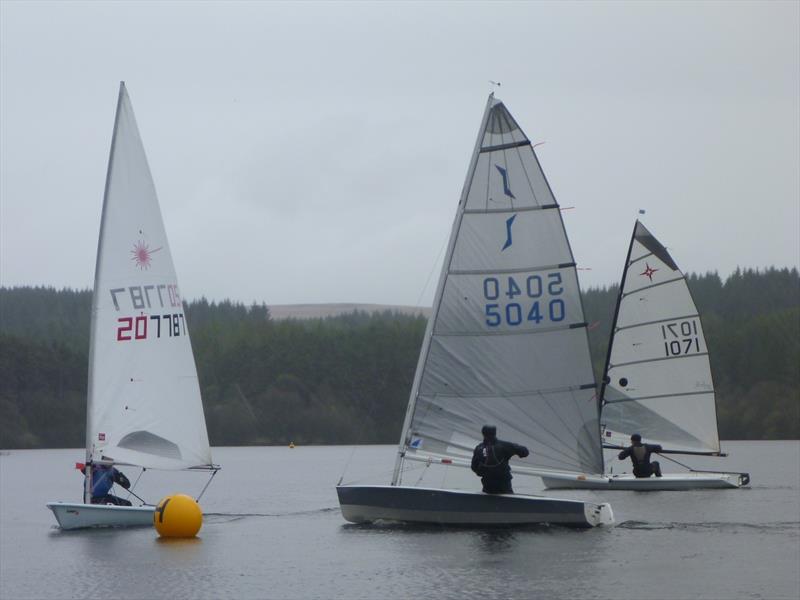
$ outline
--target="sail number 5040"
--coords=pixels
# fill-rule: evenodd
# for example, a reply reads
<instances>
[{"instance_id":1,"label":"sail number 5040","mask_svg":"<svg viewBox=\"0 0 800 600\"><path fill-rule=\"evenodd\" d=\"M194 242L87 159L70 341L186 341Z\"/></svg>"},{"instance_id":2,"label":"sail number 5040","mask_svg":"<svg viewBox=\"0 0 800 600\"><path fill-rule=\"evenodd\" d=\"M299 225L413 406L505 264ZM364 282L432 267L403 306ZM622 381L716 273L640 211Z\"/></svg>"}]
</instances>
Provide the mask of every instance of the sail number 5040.
<instances>
[{"instance_id":1,"label":"sail number 5040","mask_svg":"<svg viewBox=\"0 0 800 600\"><path fill-rule=\"evenodd\" d=\"M505 278L488 277L483 280L483 293L486 300L501 300L502 302L484 304L485 323L490 327L497 327L503 324L515 326L530 322L538 324L544 320L559 322L565 319L566 313L563 299L551 297L562 295L564 290L561 272L555 272L543 277L539 275L530 275L523 281L517 281L512 275ZM543 299L545 293L552 298ZM512 301L508 303L505 298Z\"/></svg>"}]
</instances>

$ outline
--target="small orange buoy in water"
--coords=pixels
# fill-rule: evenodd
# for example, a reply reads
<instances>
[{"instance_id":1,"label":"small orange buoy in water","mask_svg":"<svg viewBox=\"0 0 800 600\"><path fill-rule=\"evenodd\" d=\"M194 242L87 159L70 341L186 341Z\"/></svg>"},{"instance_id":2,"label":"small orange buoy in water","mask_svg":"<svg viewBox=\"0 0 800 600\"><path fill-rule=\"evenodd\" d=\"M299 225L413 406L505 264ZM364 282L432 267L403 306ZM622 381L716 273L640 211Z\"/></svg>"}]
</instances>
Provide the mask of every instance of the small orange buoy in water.
<instances>
[{"instance_id":1,"label":"small orange buoy in water","mask_svg":"<svg viewBox=\"0 0 800 600\"><path fill-rule=\"evenodd\" d=\"M154 525L160 536L174 538L186 538L196 536L202 525L202 512L197 502L190 496L183 494L175 494L163 498L156 507L153 518Z\"/></svg>"}]
</instances>

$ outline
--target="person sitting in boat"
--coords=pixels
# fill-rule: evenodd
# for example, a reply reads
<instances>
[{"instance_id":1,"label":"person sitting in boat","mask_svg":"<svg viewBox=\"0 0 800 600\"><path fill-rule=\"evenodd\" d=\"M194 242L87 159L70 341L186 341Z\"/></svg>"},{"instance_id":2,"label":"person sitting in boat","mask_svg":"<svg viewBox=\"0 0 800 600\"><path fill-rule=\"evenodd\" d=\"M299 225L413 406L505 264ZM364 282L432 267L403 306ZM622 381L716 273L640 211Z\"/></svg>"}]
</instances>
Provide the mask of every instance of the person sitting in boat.
<instances>
[{"instance_id":1,"label":"person sitting in boat","mask_svg":"<svg viewBox=\"0 0 800 600\"><path fill-rule=\"evenodd\" d=\"M642 444L642 439L640 434L636 433L631 436L632 445L622 450L618 456L619 460L623 460L630 457L633 465L633 472L636 478L648 478L655 474L657 478L662 476L659 462L655 461L651 462L650 457L652 452L662 452L662 446L654 444Z\"/></svg>"},{"instance_id":2,"label":"person sitting in boat","mask_svg":"<svg viewBox=\"0 0 800 600\"><path fill-rule=\"evenodd\" d=\"M116 483L126 489L130 489L130 482L126 476L120 471L111 465L97 464L92 467L92 491L91 504L112 504L122 506L132 506L131 502L125 499L120 498L110 493L112 486ZM80 469L85 474L85 466Z\"/></svg>"},{"instance_id":3,"label":"person sitting in boat","mask_svg":"<svg viewBox=\"0 0 800 600\"><path fill-rule=\"evenodd\" d=\"M482 429L483 441L474 450L471 466L472 471L481 478L484 493L495 494L513 494L511 483L512 477L509 465L509 459L516 455L522 458L529 456L529 450L523 446L496 439L496 426L484 425Z\"/></svg>"}]
</instances>

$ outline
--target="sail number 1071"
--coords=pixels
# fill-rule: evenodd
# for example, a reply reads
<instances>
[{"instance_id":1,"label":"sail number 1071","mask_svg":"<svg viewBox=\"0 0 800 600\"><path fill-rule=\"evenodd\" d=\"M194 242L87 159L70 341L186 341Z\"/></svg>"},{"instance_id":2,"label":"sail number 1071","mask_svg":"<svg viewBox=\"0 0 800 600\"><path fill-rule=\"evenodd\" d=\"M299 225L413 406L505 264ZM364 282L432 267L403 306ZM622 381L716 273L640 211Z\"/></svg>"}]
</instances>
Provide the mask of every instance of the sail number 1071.
<instances>
[{"instance_id":1,"label":"sail number 1071","mask_svg":"<svg viewBox=\"0 0 800 600\"><path fill-rule=\"evenodd\" d=\"M497 327L504 324L514 327L531 322L538 325L541 321L560 322L567 316L564 299L552 297L562 295L564 290L561 272L554 272L544 277L540 275L531 275L520 281L511 276L501 278L495 277L488 277L483 280L483 292L485 300L498 302L489 302L484 305L485 324L491 327Z\"/></svg>"},{"instance_id":2,"label":"sail number 1071","mask_svg":"<svg viewBox=\"0 0 800 600\"><path fill-rule=\"evenodd\" d=\"M669 323L661 325L662 336L664 340L665 355L668 357L684 355L700 351L697 323L694 319L690 321L685 321Z\"/></svg>"}]
</instances>

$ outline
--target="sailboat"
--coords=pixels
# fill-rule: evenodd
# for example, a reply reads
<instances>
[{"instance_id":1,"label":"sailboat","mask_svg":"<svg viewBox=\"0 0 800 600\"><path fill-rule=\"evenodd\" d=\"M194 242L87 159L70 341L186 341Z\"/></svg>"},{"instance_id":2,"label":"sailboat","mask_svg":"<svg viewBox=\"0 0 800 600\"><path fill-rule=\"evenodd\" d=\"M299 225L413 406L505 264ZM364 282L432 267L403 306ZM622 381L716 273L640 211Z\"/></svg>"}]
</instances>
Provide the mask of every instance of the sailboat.
<instances>
[{"instance_id":1,"label":"sailboat","mask_svg":"<svg viewBox=\"0 0 800 600\"><path fill-rule=\"evenodd\" d=\"M212 461L195 364L176 275L153 182L124 81L120 86L106 181L96 264L91 319L87 411L84 501L48 503L62 529L104 526L125 526L152 525L154 507L91 504L92 468L100 464L170 470L205 470L215 475L217 468Z\"/></svg>"},{"instance_id":2,"label":"sailboat","mask_svg":"<svg viewBox=\"0 0 800 600\"><path fill-rule=\"evenodd\" d=\"M602 438L607 449L620 449L629 445L631 433L639 433L645 443L662 445L662 454L722 456L717 425L715 394L707 346L699 313L691 294L685 277L665 247L637 219L632 235L619 291L600 395L602 410ZM749 474L690 470L679 473L665 473L663 477L637 478L630 474L578 477L568 473L543 475L545 487L635 490L681 490L740 487L749 483Z\"/></svg>"},{"instance_id":3,"label":"sailboat","mask_svg":"<svg viewBox=\"0 0 800 600\"><path fill-rule=\"evenodd\" d=\"M463 526L545 524L585 527L614 523L610 505L521 494L486 494L481 492L403 485L404 466L412 461L468 467L483 424L496 424L498 436L529 447L530 455L513 463L514 476L536 474L540 468L602 472L599 411L575 263L557 204L531 144L504 104L492 94L488 99L458 207L419 358L400 439L393 477L389 485L337 485L342 517L357 524L381 520Z\"/></svg>"}]
</instances>

